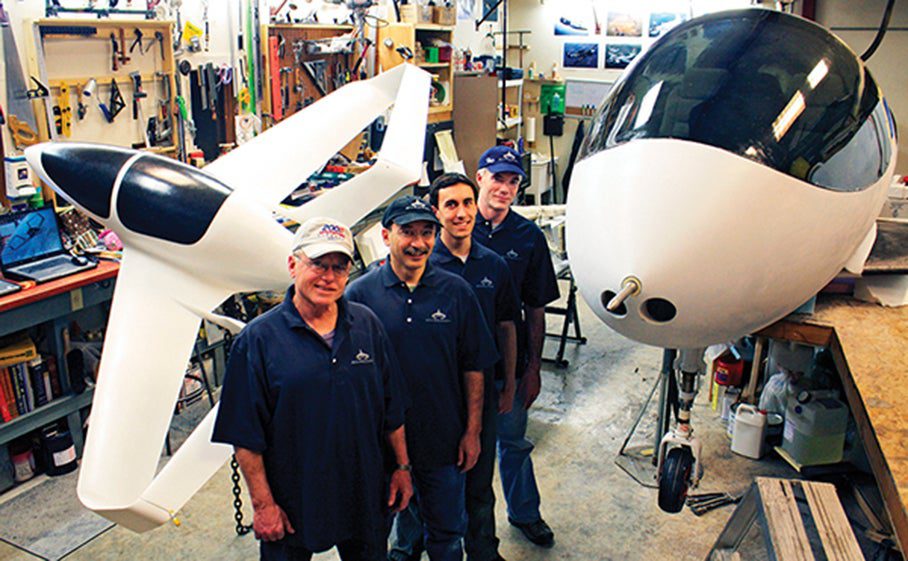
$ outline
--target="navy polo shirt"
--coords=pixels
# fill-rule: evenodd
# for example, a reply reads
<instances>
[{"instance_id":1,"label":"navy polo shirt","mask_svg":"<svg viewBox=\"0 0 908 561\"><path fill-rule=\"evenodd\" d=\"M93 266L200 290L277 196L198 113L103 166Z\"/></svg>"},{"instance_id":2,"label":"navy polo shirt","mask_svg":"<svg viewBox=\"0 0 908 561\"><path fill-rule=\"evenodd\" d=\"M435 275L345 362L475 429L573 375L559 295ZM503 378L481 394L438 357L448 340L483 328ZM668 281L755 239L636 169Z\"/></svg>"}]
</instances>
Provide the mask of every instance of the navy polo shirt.
<instances>
[{"instance_id":1,"label":"navy polo shirt","mask_svg":"<svg viewBox=\"0 0 908 561\"><path fill-rule=\"evenodd\" d=\"M430 263L463 278L472 288L477 297L485 319L490 331L494 336L499 322L513 321L517 322L520 318L520 308L507 263L493 251L477 243L472 243L466 261L452 254L438 237L434 249L430 257Z\"/></svg>"},{"instance_id":2,"label":"navy polo shirt","mask_svg":"<svg viewBox=\"0 0 908 561\"><path fill-rule=\"evenodd\" d=\"M484 320L477 298L465 280L429 264L413 292L395 274L389 262L359 278L348 286L346 295L349 300L365 304L379 317L391 340L409 391L410 405L406 417L406 430L408 450L413 465L429 469L456 464L459 442L465 429L466 409L463 375L464 371L481 371L497 362L495 345Z\"/></svg>"},{"instance_id":3,"label":"navy polo shirt","mask_svg":"<svg viewBox=\"0 0 908 561\"><path fill-rule=\"evenodd\" d=\"M283 538L285 543L315 551L325 550L342 541L353 539L371 540L384 530L386 515L386 477L383 452L386 434L402 425L404 419L403 382L390 342L379 320L366 307L341 299L332 347L304 321L291 301L295 289L291 286L283 303L249 323L236 339L231 350L212 439L263 454L267 478L277 504L286 512L296 532Z\"/></svg>"},{"instance_id":4,"label":"navy polo shirt","mask_svg":"<svg viewBox=\"0 0 908 561\"><path fill-rule=\"evenodd\" d=\"M503 257L511 272L512 279L522 306L532 308L540 308L557 299L560 293L545 236L536 224L510 209L505 218L494 230L491 223L478 212L473 232L473 239ZM527 332L523 321L518 323L518 366L526 363ZM523 375L520 367L518 368L517 376Z\"/></svg>"}]
</instances>

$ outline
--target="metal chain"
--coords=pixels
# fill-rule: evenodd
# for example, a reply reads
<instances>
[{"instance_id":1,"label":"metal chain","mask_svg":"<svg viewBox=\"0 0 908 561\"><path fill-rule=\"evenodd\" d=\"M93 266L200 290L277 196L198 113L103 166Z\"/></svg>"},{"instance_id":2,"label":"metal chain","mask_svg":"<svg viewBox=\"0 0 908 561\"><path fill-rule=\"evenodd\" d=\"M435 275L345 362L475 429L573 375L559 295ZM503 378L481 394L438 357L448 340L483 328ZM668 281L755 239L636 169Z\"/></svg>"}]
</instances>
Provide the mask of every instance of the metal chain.
<instances>
[{"instance_id":1,"label":"metal chain","mask_svg":"<svg viewBox=\"0 0 908 561\"><path fill-rule=\"evenodd\" d=\"M243 525L242 501L240 497L241 493L239 467L235 455L232 455L230 465L232 469L231 481L233 482L233 491L234 498L233 505L235 509L234 517L236 521L235 532L240 536L247 534L252 530L252 525Z\"/></svg>"}]
</instances>

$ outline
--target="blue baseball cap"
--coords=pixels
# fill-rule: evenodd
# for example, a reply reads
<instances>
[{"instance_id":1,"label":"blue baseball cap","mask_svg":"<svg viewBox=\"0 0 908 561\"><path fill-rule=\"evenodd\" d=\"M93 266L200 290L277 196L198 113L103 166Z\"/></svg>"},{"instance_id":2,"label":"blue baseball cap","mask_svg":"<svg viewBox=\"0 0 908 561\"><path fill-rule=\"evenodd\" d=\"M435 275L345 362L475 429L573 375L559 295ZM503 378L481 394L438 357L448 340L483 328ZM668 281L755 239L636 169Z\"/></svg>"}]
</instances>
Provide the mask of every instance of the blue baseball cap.
<instances>
[{"instance_id":1,"label":"blue baseball cap","mask_svg":"<svg viewBox=\"0 0 908 561\"><path fill-rule=\"evenodd\" d=\"M397 199L390 204L384 213L382 219L382 226L389 229L393 223L401 226L419 221L429 221L437 226L440 224L433 211L429 203L420 198L413 196L404 196Z\"/></svg>"},{"instance_id":2,"label":"blue baseball cap","mask_svg":"<svg viewBox=\"0 0 908 561\"><path fill-rule=\"evenodd\" d=\"M486 169L492 173L497 173L506 172L515 173L522 177L527 176L522 166L522 160L520 154L512 148L501 145L488 149L481 155L478 165L478 169Z\"/></svg>"}]
</instances>

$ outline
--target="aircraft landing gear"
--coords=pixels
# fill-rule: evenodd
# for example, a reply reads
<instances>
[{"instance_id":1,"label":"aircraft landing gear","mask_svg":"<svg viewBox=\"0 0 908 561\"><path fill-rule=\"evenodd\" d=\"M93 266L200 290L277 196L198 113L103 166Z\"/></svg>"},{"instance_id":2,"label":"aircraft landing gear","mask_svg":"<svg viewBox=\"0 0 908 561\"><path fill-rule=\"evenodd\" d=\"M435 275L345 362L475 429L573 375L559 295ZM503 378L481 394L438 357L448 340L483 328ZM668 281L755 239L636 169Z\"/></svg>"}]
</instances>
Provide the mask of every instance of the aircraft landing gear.
<instances>
[{"instance_id":1,"label":"aircraft landing gear","mask_svg":"<svg viewBox=\"0 0 908 561\"><path fill-rule=\"evenodd\" d=\"M681 350L680 371L681 377L679 397L678 425L665 434L660 443L658 457L658 505L664 512L675 513L680 512L684 505L688 490L696 487L702 475L701 454L701 443L693 434L693 430L690 424L690 412L698 390L698 379L703 349Z\"/></svg>"}]
</instances>

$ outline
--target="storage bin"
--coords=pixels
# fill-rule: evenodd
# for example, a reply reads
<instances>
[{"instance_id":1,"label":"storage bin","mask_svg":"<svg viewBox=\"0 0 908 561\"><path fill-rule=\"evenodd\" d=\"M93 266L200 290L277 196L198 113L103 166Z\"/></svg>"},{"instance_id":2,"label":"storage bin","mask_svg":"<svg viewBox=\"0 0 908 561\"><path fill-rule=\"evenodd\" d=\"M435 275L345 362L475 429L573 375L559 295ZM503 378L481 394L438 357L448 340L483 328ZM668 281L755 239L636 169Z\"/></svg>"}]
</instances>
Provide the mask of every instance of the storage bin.
<instances>
[{"instance_id":1,"label":"storage bin","mask_svg":"<svg viewBox=\"0 0 908 561\"><path fill-rule=\"evenodd\" d=\"M849 412L844 403L834 398L815 398L805 402L803 396L800 401L794 398L789 399L785 417L782 448L798 463L805 466L836 463L842 460L845 435Z\"/></svg>"}]
</instances>

